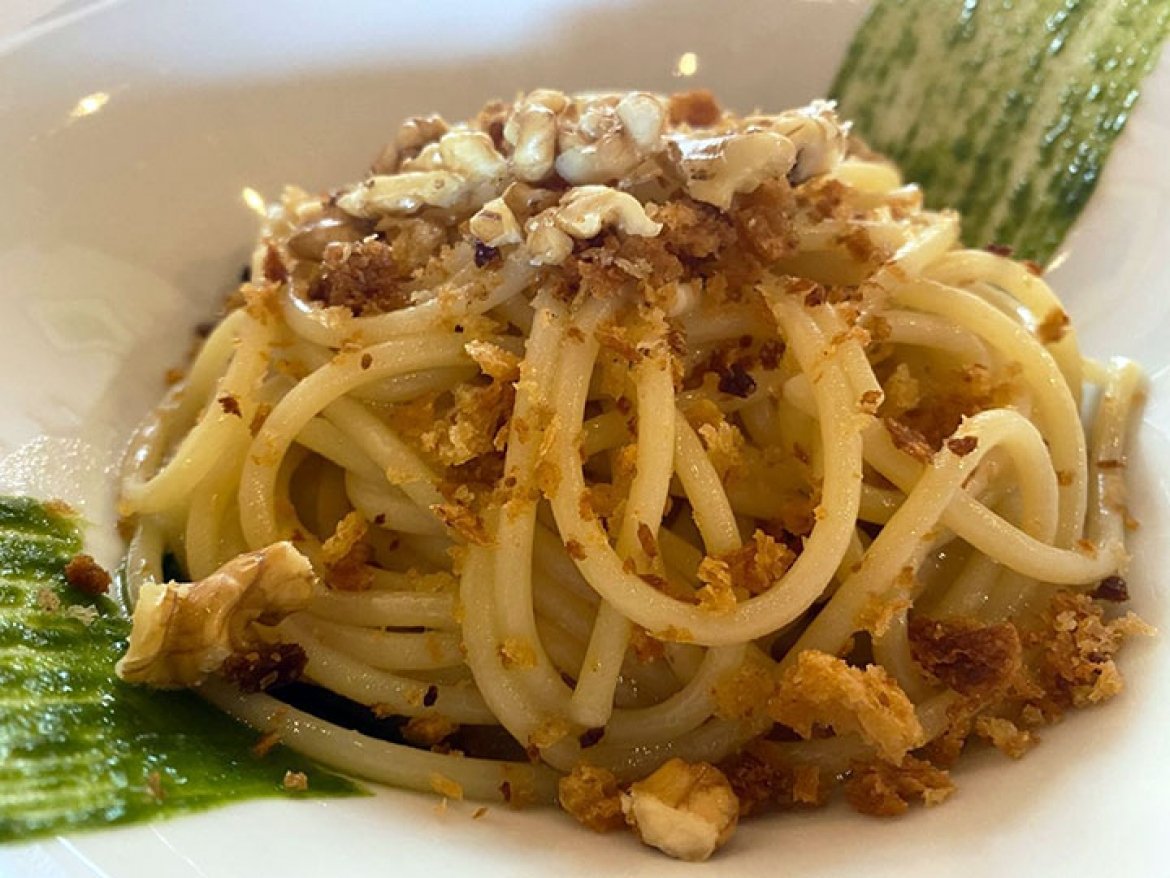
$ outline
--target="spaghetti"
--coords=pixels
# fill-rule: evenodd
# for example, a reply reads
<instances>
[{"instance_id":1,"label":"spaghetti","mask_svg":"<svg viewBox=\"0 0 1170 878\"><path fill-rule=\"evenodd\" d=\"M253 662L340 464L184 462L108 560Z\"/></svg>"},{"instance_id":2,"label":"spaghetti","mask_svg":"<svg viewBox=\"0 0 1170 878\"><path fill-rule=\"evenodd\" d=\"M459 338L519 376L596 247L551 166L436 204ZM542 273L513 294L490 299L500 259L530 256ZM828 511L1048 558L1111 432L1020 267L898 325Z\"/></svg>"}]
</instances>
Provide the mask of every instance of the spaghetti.
<instances>
[{"instance_id":1,"label":"spaghetti","mask_svg":"<svg viewBox=\"0 0 1170 878\"><path fill-rule=\"evenodd\" d=\"M1115 692L1112 653L1137 620L1112 620L1090 594L1119 579L1126 562L1125 443L1143 378L1133 363L1083 361L1064 310L1034 267L959 246L959 217L922 210L920 192L854 141L826 103L774 116L733 116L704 94L568 96L539 90L451 129L437 117L409 119L365 181L319 197L291 187L271 210L245 283L179 383L136 434L123 478L122 509L135 525L126 566L136 625L122 675L159 684L194 685L229 712L341 771L449 796L543 801L555 798L595 829L645 820L637 797L656 795L647 774L719 763L740 810L823 801L831 777L846 775L849 800L870 813L896 813L914 792L931 803L950 790L945 765L972 729L1002 746L1021 748L1031 726ZM255 690L297 676L399 724L397 742L360 734ZM281 591L281 569L303 555L317 572L305 594ZM195 585L163 585L163 555L171 554ZM183 616L196 598L220 627ZM719 840L678 855L708 856ZM264 671L249 686L238 668Z\"/></svg>"}]
</instances>

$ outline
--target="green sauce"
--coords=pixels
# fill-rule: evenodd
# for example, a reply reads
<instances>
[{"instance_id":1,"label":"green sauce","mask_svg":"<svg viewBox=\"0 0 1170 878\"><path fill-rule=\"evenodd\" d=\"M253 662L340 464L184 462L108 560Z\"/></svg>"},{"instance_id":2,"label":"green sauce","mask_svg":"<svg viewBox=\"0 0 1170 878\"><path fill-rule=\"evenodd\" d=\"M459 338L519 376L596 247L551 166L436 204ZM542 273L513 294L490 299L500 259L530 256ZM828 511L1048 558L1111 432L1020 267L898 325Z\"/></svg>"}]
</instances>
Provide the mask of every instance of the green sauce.
<instances>
[{"instance_id":1,"label":"green sauce","mask_svg":"<svg viewBox=\"0 0 1170 878\"><path fill-rule=\"evenodd\" d=\"M1170 26L1170 1L1155 0L876 0L853 42L831 90L863 139L899 163L907 179L923 186L928 207L954 207L963 213L963 236L970 245L1004 244L1013 246L1019 256L1045 262L1051 257L1095 188L1107 158L1138 97L1140 85L1156 61Z\"/></svg>"},{"instance_id":2,"label":"green sauce","mask_svg":"<svg viewBox=\"0 0 1170 878\"><path fill-rule=\"evenodd\" d=\"M240 799L282 795L332 796L362 794L361 788L280 746L260 758L250 751L260 737L188 692L161 692L124 685L114 676L114 663L124 650L129 624L108 599L87 597L65 584L64 566L82 547L74 520L26 498L0 498L0 841L140 820L196 810ZM282 784L286 771L303 772L309 777L307 793L288 793ZM91 608L98 614L87 625L71 607Z\"/></svg>"}]
</instances>

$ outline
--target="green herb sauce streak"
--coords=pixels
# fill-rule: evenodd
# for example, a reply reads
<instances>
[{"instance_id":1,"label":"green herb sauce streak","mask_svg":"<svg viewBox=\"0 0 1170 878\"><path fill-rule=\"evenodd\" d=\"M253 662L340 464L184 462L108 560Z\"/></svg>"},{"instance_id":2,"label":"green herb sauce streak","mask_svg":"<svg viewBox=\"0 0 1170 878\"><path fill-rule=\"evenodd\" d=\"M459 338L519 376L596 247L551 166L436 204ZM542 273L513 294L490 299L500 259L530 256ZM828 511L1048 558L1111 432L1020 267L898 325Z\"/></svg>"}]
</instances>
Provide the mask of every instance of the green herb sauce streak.
<instances>
[{"instance_id":1,"label":"green herb sauce streak","mask_svg":"<svg viewBox=\"0 0 1170 878\"><path fill-rule=\"evenodd\" d=\"M1170 27L1170 1L1157 0L876 0L856 35L831 90L863 139L899 164L908 180L922 185L929 208L954 207L963 213L963 237L970 245L1005 244L1013 246L1018 256L1046 262L1054 253L1094 190L1110 151L1134 107L1142 81L1154 65Z\"/></svg>"},{"instance_id":2,"label":"green herb sauce streak","mask_svg":"<svg viewBox=\"0 0 1170 878\"><path fill-rule=\"evenodd\" d=\"M122 684L112 669L125 648L129 625L109 599L88 597L65 584L64 565L82 548L78 528L72 519L28 498L0 498L0 842L182 813L242 799L273 796L332 796L362 794L362 788L281 746L261 758L250 752L259 735L187 692L160 692ZM290 793L282 787L285 771L305 772L309 785L307 793ZM69 606L91 607L99 614L89 625L67 613Z\"/></svg>"}]
</instances>

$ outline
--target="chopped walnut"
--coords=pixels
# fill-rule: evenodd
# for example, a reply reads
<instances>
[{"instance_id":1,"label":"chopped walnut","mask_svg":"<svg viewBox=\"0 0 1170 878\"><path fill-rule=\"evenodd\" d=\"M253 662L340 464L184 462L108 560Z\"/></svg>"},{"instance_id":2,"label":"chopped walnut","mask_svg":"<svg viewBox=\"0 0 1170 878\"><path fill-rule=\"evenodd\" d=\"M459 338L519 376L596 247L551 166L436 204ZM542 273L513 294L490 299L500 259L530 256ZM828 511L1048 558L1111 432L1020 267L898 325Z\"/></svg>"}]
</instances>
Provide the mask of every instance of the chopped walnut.
<instances>
[{"instance_id":1,"label":"chopped walnut","mask_svg":"<svg viewBox=\"0 0 1170 878\"><path fill-rule=\"evenodd\" d=\"M749 133L734 133L702 138L687 136L676 136L670 140L672 160L686 183L687 191L694 199L728 210L735 195L752 191L766 180L786 177L796 160L796 149L791 141L779 134L767 130Z\"/></svg>"},{"instance_id":2,"label":"chopped walnut","mask_svg":"<svg viewBox=\"0 0 1170 878\"><path fill-rule=\"evenodd\" d=\"M376 175L350 189L337 199L337 207L356 217L374 220L385 215L410 215L429 207L444 209L465 209L478 207L497 195L502 188L507 170L507 161L498 153L488 134L467 130L454 130L442 135L436 142L428 144L414 157L401 162L398 173Z\"/></svg>"},{"instance_id":3,"label":"chopped walnut","mask_svg":"<svg viewBox=\"0 0 1170 878\"><path fill-rule=\"evenodd\" d=\"M215 672L232 653L246 652L262 642L257 625L272 625L291 614L307 608L316 581L309 561L288 542L279 542L261 550L238 556L204 579L194 583L145 583L135 608L127 652L115 667L121 680L166 688L198 685L208 674Z\"/></svg>"},{"instance_id":4,"label":"chopped walnut","mask_svg":"<svg viewBox=\"0 0 1170 878\"><path fill-rule=\"evenodd\" d=\"M529 93L517 102L514 112L508 118L503 129L503 137L513 148L510 160L513 172L518 180L531 183L545 180L551 173L555 162L558 131L558 115L565 110L570 100L562 93L550 90L540 89Z\"/></svg>"},{"instance_id":5,"label":"chopped walnut","mask_svg":"<svg viewBox=\"0 0 1170 878\"><path fill-rule=\"evenodd\" d=\"M665 101L660 97L643 92L632 92L627 94L584 98L577 101L573 113L562 114L558 134L559 154L555 161L556 172L564 179L574 185L611 182L626 176L648 157L659 151L667 116Z\"/></svg>"},{"instance_id":6,"label":"chopped walnut","mask_svg":"<svg viewBox=\"0 0 1170 878\"><path fill-rule=\"evenodd\" d=\"M694 862L703 861L728 842L734 833L739 817L739 802L726 777L719 769L707 763L689 763L674 757L644 780L632 784L628 793L622 795L621 806L628 822L643 842L675 858Z\"/></svg>"},{"instance_id":7,"label":"chopped walnut","mask_svg":"<svg viewBox=\"0 0 1170 878\"><path fill-rule=\"evenodd\" d=\"M490 200L470 219L470 232L486 246L496 248L521 243L524 239L524 233L512 210L502 197Z\"/></svg>"},{"instance_id":8,"label":"chopped walnut","mask_svg":"<svg viewBox=\"0 0 1170 878\"><path fill-rule=\"evenodd\" d=\"M608 186L578 186L567 193L556 207L550 208L528 221L526 244L534 263L548 265L561 264L572 252L574 239L583 240L597 236L604 228L612 227L626 235L653 237L661 231L662 225L650 219L641 203L630 195Z\"/></svg>"}]
</instances>

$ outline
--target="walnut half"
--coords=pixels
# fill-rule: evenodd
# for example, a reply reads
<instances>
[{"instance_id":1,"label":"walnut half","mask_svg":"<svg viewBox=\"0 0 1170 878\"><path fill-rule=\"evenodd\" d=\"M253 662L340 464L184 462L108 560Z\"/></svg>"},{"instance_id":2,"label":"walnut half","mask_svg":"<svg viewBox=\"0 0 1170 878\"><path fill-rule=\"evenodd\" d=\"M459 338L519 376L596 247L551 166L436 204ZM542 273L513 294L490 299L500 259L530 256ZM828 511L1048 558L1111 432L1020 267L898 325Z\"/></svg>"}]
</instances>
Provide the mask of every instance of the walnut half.
<instances>
[{"instance_id":1,"label":"walnut half","mask_svg":"<svg viewBox=\"0 0 1170 878\"><path fill-rule=\"evenodd\" d=\"M733 836L739 816L739 801L723 773L708 763L689 763L674 757L648 777L631 785L629 793L622 796L622 809L628 822L643 842L675 858L694 862L706 860Z\"/></svg>"},{"instance_id":2,"label":"walnut half","mask_svg":"<svg viewBox=\"0 0 1170 878\"><path fill-rule=\"evenodd\" d=\"M278 542L263 549L238 556L201 581L190 583L148 583L142 587L134 613L127 652L116 666L117 675L125 681L165 688L194 686L218 669L232 653L243 652L262 643L256 623L270 625L308 606L316 580L309 560L288 542Z\"/></svg>"}]
</instances>

